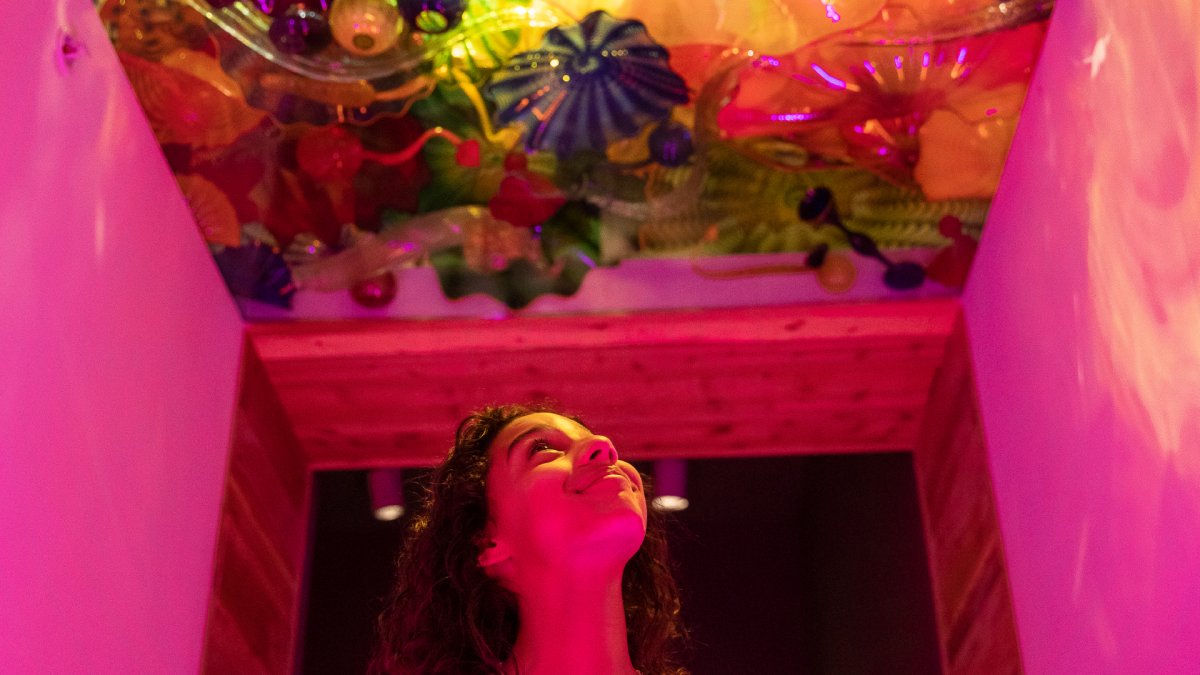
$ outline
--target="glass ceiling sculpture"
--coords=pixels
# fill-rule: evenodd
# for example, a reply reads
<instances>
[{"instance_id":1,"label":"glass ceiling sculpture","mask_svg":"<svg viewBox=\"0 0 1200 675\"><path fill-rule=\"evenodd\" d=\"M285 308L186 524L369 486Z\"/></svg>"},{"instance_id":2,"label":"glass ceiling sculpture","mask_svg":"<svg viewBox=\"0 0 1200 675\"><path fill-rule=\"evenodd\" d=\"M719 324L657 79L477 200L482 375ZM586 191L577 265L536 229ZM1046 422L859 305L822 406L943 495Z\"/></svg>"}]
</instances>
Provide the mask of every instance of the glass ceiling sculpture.
<instances>
[{"instance_id":1,"label":"glass ceiling sculpture","mask_svg":"<svg viewBox=\"0 0 1200 675\"><path fill-rule=\"evenodd\" d=\"M98 5L123 65L223 277L244 308L264 305L289 309L299 294L349 293L361 307L386 307L398 294L397 273L432 268L445 299L484 293L517 310L544 295L574 295L592 272L637 260L684 261L699 284L771 274L808 275L823 295L843 293L867 276L895 297L933 286L952 292L963 285L1006 156L1051 9L1050 1L937 0L264 0L105 0Z\"/></svg>"}]
</instances>

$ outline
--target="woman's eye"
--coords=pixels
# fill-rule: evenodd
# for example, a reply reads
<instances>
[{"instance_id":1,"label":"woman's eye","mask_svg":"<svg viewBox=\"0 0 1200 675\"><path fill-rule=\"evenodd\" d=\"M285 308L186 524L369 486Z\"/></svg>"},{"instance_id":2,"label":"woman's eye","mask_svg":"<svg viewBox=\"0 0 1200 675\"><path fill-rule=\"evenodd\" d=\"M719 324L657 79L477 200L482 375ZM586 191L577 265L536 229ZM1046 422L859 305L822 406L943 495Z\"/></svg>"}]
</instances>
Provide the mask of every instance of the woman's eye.
<instances>
[{"instance_id":1,"label":"woman's eye","mask_svg":"<svg viewBox=\"0 0 1200 675\"><path fill-rule=\"evenodd\" d=\"M545 450L554 450L553 446L547 441L539 439L533 441L530 447L530 454L531 456Z\"/></svg>"}]
</instances>

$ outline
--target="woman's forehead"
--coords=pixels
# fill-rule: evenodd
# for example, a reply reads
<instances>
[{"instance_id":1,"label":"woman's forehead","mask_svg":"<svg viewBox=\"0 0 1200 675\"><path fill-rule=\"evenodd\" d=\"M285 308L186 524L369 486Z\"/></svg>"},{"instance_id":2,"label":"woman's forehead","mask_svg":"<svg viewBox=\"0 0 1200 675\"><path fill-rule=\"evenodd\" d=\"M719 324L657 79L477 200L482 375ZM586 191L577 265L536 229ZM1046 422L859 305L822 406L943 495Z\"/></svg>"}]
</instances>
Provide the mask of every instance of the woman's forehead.
<instances>
[{"instance_id":1,"label":"woman's forehead","mask_svg":"<svg viewBox=\"0 0 1200 675\"><path fill-rule=\"evenodd\" d=\"M589 430L582 424L568 417L552 412L535 412L520 417L512 421L502 430L501 435L509 434L518 434L531 428L540 427L548 427L565 431L588 432Z\"/></svg>"},{"instance_id":2,"label":"woman's forehead","mask_svg":"<svg viewBox=\"0 0 1200 675\"><path fill-rule=\"evenodd\" d=\"M516 418L503 428L497 436L492 445L499 447L506 447L514 440L525 433L542 428L561 431L571 435L591 433L586 427L576 421L558 414L549 412L536 412Z\"/></svg>"}]
</instances>

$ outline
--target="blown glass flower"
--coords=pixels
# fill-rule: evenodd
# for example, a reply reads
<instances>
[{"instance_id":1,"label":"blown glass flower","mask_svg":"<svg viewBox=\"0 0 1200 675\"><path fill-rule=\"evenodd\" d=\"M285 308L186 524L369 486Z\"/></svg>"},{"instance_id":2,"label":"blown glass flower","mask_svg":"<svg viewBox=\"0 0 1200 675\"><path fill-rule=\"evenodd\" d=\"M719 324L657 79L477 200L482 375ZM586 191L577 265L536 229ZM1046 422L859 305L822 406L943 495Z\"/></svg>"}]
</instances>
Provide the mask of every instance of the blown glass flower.
<instances>
[{"instance_id":1,"label":"blown glass flower","mask_svg":"<svg viewBox=\"0 0 1200 675\"><path fill-rule=\"evenodd\" d=\"M651 39L641 21L617 19L600 10L589 14L578 24L550 28L538 49L514 55L485 89L497 104L496 118L501 125L518 124L525 126L527 150L552 149L561 159L587 148L602 153L611 141L637 134L645 124L666 119L674 106L688 101L687 87L682 78L668 67L668 51Z\"/></svg>"},{"instance_id":2,"label":"blown glass flower","mask_svg":"<svg viewBox=\"0 0 1200 675\"><path fill-rule=\"evenodd\" d=\"M718 121L725 137L741 138L760 135L786 136L814 155L846 161L907 187L920 187L928 200L989 198L994 194L1047 23L1040 19L1014 27L929 40L881 42L848 38L821 42L785 55L757 57L742 73L731 103L720 110Z\"/></svg>"}]
</instances>

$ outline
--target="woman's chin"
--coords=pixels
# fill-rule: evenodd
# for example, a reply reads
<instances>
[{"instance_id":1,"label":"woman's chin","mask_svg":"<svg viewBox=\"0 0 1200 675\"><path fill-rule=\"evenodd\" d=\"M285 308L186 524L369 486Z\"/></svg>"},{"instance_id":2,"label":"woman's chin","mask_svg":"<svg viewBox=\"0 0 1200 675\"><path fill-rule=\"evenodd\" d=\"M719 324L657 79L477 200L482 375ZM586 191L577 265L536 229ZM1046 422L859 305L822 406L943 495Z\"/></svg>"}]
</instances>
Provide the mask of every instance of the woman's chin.
<instances>
[{"instance_id":1,"label":"woman's chin","mask_svg":"<svg viewBox=\"0 0 1200 675\"><path fill-rule=\"evenodd\" d=\"M602 509L588 509L582 512L576 512L574 517L560 524L555 533L543 540L548 552L552 558L579 558L578 562L590 565L602 563L616 566L623 565L637 552L645 538L645 517L638 504L614 499Z\"/></svg>"},{"instance_id":2,"label":"woman's chin","mask_svg":"<svg viewBox=\"0 0 1200 675\"><path fill-rule=\"evenodd\" d=\"M597 556L607 552L622 562L626 561L634 555L641 546L645 538L646 527L644 511L638 510L635 505L627 505L622 509L615 509L604 514L603 518L592 524L587 533L581 539L582 550L594 551Z\"/></svg>"}]
</instances>

